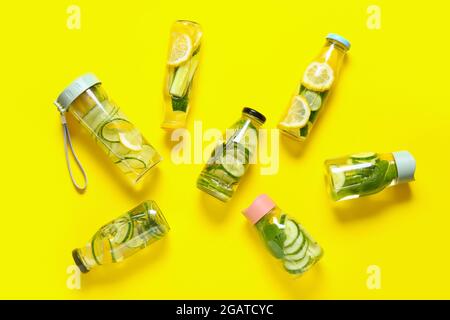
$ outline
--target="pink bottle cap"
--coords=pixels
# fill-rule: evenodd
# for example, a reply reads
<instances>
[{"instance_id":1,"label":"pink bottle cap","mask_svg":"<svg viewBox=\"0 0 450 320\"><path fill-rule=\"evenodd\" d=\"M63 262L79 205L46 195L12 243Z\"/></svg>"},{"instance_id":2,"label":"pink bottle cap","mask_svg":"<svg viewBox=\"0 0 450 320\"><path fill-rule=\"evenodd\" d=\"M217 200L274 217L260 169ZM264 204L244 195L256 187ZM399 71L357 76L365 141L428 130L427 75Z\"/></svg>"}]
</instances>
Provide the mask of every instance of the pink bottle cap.
<instances>
[{"instance_id":1,"label":"pink bottle cap","mask_svg":"<svg viewBox=\"0 0 450 320\"><path fill-rule=\"evenodd\" d=\"M243 214L249 219L252 224L256 224L260 219L274 208L276 207L276 205L267 195L263 194L263 195L258 196L248 208L243 211Z\"/></svg>"}]
</instances>

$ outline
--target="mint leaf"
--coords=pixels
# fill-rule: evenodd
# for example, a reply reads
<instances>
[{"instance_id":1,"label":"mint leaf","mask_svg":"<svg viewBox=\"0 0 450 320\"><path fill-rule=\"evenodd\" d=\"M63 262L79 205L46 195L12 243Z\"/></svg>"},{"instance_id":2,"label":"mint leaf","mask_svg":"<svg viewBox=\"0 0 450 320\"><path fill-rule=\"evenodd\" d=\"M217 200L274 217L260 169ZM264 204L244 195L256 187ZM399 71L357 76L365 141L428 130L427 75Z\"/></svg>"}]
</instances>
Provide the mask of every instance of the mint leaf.
<instances>
[{"instance_id":1,"label":"mint leaf","mask_svg":"<svg viewBox=\"0 0 450 320\"><path fill-rule=\"evenodd\" d=\"M172 107L173 111L179 111L186 112L187 110L188 105L189 101L187 95L181 98L173 96L172 97Z\"/></svg>"}]
</instances>

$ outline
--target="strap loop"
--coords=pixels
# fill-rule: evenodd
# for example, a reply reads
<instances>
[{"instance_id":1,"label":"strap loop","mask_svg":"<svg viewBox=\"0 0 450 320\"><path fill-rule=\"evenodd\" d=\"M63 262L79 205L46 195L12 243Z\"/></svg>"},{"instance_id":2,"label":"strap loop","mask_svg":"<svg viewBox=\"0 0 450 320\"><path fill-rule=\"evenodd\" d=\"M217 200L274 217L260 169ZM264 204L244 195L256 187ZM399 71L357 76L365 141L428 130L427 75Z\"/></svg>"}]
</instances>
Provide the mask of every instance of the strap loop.
<instances>
[{"instance_id":1,"label":"strap loop","mask_svg":"<svg viewBox=\"0 0 450 320\"><path fill-rule=\"evenodd\" d=\"M74 186L79 192L83 192L86 190L88 183L87 175L82 165L75 152L71 141L70 134L65 115L65 112L60 110L61 120L62 126L63 126L64 148L66 160L67 165L70 177ZM75 181L72 170L69 157L69 149L83 177L84 182L82 186Z\"/></svg>"}]
</instances>

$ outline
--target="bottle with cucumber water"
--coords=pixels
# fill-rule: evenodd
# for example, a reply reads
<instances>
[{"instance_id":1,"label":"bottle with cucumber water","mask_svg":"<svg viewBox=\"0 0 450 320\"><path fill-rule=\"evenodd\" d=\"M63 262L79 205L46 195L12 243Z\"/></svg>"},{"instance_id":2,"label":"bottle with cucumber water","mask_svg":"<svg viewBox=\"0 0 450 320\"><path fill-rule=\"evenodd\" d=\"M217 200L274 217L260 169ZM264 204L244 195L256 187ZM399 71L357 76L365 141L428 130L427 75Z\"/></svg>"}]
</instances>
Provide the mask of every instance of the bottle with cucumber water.
<instances>
[{"instance_id":1,"label":"bottle with cucumber water","mask_svg":"<svg viewBox=\"0 0 450 320\"><path fill-rule=\"evenodd\" d=\"M378 154L374 152L367 152L355 154L330 160L325 161L326 180L330 194L333 200L337 201L348 200L370 195L378 193L388 187L403 183L414 181L414 177L416 166L416 162L413 156L407 151L402 151L390 153Z\"/></svg>"},{"instance_id":2,"label":"bottle with cucumber water","mask_svg":"<svg viewBox=\"0 0 450 320\"><path fill-rule=\"evenodd\" d=\"M292 217L279 208L267 195L260 195L243 213L256 228L270 253L283 264L284 269L291 274L300 275L304 273L320 260L323 254L322 248L305 229L305 228Z\"/></svg>"},{"instance_id":3,"label":"bottle with cucumber water","mask_svg":"<svg viewBox=\"0 0 450 320\"><path fill-rule=\"evenodd\" d=\"M265 116L253 109L249 108L244 108L242 112L242 116L227 132L228 139L225 143L221 143L216 147L206 165L198 178L197 183L198 188L224 202L229 201L233 195L241 179L247 171L250 164L254 162L258 141L258 130L266 120Z\"/></svg>"},{"instance_id":4,"label":"bottle with cucumber water","mask_svg":"<svg viewBox=\"0 0 450 320\"><path fill-rule=\"evenodd\" d=\"M183 20L179 20L174 23L171 30L168 59L167 58L166 84L164 88L165 114L165 118L161 127L170 129L184 127L189 109L190 105L189 97L194 77L198 67L200 59L200 49L203 32L200 25L195 22Z\"/></svg>"},{"instance_id":5,"label":"bottle with cucumber water","mask_svg":"<svg viewBox=\"0 0 450 320\"><path fill-rule=\"evenodd\" d=\"M303 141L308 137L317 119L319 114L323 109L329 94L337 80L345 56L350 47L350 42L341 36L334 34L329 34L326 39L326 43L320 53L308 66L305 71L299 88L292 98L289 106L278 127L284 134L296 140Z\"/></svg>"},{"instance_id":6,"label":"bottle with cucumber water","mask_svg":"<svg viewBox=\"0 0 450 320\"><path fill-rule=\"evenodd\" d=\"M146 201L121 216L100 228L91 239L84 247L73 250L72 255L75 262L81 272L86 273L97 266L120 262L165 236L169 232L170 228L164 216L154 201Z\"/></svg>"},{"instance_id":7,"label":"bottle with cucumber water","mask_svg":"<svg viewBox=\"0 0 450 320\"><path fill-rule=\"evenodd\" d=\"M59 95L55 104L60 112L63 125L68 168L74 184L78 189L84 189L88 183L84 171L73 150L65 115L68 110L82 125L120 170L135 182L141 180L150 169L162 160L160 155L126 116L122 111L109 97L97 77L92 74L86 74L76 80ZM85 186L80 186L73 178L68 155L68 146L72 152L85 178Z\"/></svg>"}]
</instances>

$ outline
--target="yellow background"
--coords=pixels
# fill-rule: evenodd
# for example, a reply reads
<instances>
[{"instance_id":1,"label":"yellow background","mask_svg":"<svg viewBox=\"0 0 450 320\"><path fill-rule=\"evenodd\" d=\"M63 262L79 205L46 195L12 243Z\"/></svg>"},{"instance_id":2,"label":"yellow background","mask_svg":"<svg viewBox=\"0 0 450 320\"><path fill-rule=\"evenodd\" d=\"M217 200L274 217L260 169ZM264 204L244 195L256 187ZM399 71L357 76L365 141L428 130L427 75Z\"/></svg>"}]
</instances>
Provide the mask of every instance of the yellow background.
<instances>
[{"instance_id":1,"label":"yellow background","mask_svg":"<svg viewBox=\"0 0 450 320\"><path fill-rule=\"evenodd\" d=\"M162 298L285 298L289 299L348 298L450 298L448 208L450 113L447 96L450 69L448 63L448 30L444 29L450 6L441 1L428 1L426 5L402 1L177 1L131 1L122 4L114 1L47 1L34 2L4 2L0 11L2 118L0 129L2 144L1 231L0 298ZM188 127L192 132L194 120L202 120L204 128L226 128L239 118L242 106L254 106L268 117L266 128L275 127L308 62L319 52L327 32L337 32L351 40L353 46L341 74L340 81L319 122L302 151L291 141L281 138L280 170L276 176L261 176L257 166L250 171L230 203L224 204L197 191L195 181L203 165L174 165L170 158L171 142L160 126L162 119L162 89L170 25L175 19L190 19L200 22L204 29L203 55L193 95L193 107ZM165 158L141 190L134 190L75 122L70 121L74 144L90 178L88 191L81 196L74 190L67 174L58 114L52 102L66 85L80 75L90 71L101 77L107 91ZM72 264L71 250L84 244L99 227L147 198L156 200L173 228L168 237L121 264L101 267L82 277L80 290L68 290L66 268ZM392 188L377 196L335 205L329 199L323 184L323 161L327 158L365 150L388 152L405 149L413 153L418 164L415 184ZM240 213L259 193L268 193L284 210L297 217L325 248L325 256L319 264L302 278L292 279L265 250L256 233ZM81 30L68 30L66 7L75 3L81 7ZM367 29L367 6L377 4L382 10L381 30ZM368 290L366 285L368 265L378 265L381 269L381 290Z\"/></svg>"}]
</instances>

